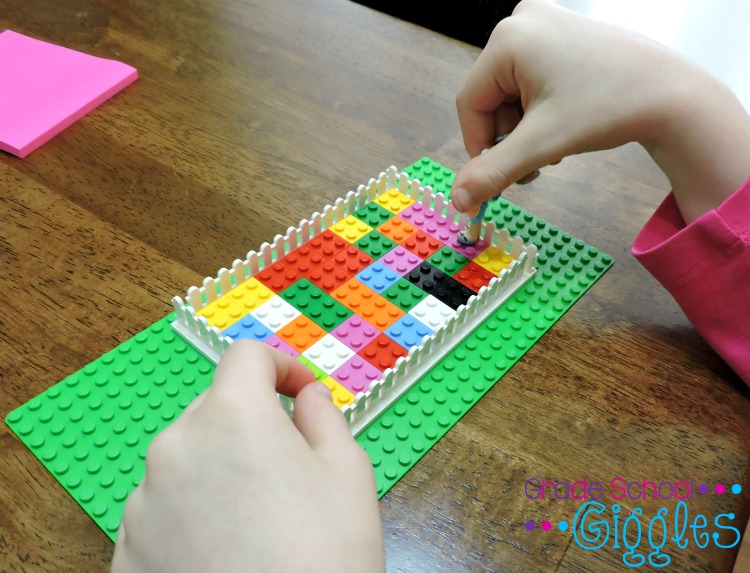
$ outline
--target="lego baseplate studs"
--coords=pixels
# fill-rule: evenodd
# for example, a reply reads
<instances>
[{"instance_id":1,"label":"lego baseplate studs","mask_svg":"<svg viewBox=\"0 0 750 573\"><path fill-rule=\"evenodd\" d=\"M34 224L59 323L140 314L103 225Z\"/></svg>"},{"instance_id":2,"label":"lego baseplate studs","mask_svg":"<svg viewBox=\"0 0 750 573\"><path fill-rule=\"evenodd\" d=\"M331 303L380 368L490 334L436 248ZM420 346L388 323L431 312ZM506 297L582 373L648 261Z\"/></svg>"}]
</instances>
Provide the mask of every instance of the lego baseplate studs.
<instances>
[{"instance_id":1,"label":"lego baseplate studs","mask_svg":"<svg viewBox=\"0 0 750 573\"><path fill-rule=\"evenodd\" d=\"M5 422L109 537L114 541L127 497L141 480L145 470L145 453L153 437L178 416L191 400L211 383L215 366L170 327L176 316L171 314L8 414ZM501 198L491 203L484 219L537 249L536 274L368 425L356 438L369 455L375 472L378 495L382 497L612 265L612 258ZM203 293L193 290L187 298L201 296L199 315L223 324L298 358L312 369L318 380L330 387L339 408L349 404L409 350L353 313L329 333L279 295L287 288L284 268L274 272L272 253L264 253L263 264L267 276L246 279L239 288L231 289L232 277L221 273ZM353 212L355 217L402 248L386 262L356 247L382 265L399 273L397 280L380 290L357 274L358 280L405 314L390 325L390 332L403 341L429 327L433 332L455 315L454 309L405 278L407 273L440 251L433 243L438 240L398 215L417 202L401 192L400 178L394 189L378 188L375 207ZM298 249L298 270L327 296L353 277L323 286L314 273L352 243L327 230ZM481 242L465 250L454 244L446 245L471 261L451 277L476 292L496 277L487 267L509 266L500 253L490 252L485 260L476 257L489 247ZM425 157L406 169L407 176L447 196L454 173ZM352 351L352 360L327 374L304 355L331 353L329 369L343 348L327 342L330 334ZM434 233L452 233L451 225L435 225ZM238 297L218 297L217 285ZM281 328L299 318L303 325L285 330ZM329 300L316 294L315 303ZM239 325L249 314L254 320Z\"/></svg>"},{"instance_id":2,"label":"lego baseplate studs","mask_svg":"<svg viewBox=\"0 0 750 573\"><path fill-rule=\"evenodd\" d=\"M534 275L537 249L489 222L481 228L481 241L471 249L457 242L457 234L468 218L458 213L444 195L392 167L311 217L233 265L187 291L187 304L179 296L172 299L177 319L172 326L215 364L232 341L243 338L265 341L276 334L317 368L336 379L335 371L346 372L346 386L355 396L341 407L355 436L412 386L448 352L496 310ZM343 341L336 339L336 330L354 315L372 329L379 340L356 353ZM425 298L407 311L381 295L403 278ZM299 313L288 312L289 321L278 320L274 325L257 319L267 307L278 305L278 297ZM319 279L335 276L322 289L307 278L328 265L328 271ZM416 229L395 239L394 227ZM291 413L293 400L281 400ZM474 262L474 272L461 272ZM395 211L402 223L394 225ZM363 358L371 368L361 368Z\"/></svg>"}]
</instances>

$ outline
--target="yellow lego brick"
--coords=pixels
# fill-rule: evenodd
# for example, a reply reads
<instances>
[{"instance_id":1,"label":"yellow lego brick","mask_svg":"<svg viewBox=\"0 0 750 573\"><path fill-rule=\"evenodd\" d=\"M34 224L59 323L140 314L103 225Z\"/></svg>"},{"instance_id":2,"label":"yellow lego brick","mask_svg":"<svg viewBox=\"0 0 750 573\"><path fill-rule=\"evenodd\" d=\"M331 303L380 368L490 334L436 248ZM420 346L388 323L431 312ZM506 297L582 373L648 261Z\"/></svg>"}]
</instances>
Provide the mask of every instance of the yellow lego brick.
<instances>
[{"instance_id":1,"label":"yellow lego brick","mask_svg":"<svg viewBox=\"0 0 750 573\"><path fill-rule=\"evenodd\" d=\"M240 305L245 310L245 314L248 314L267 302L276 295L272 290L255 278L251 278L240 285L231 291L226 296L231 298L235 303Z\"/></svg>"},{"instance_id":2,"label":"yellow lego brick","mask_svg":"<svg viewBox=\"0 0 750 573\"><path fill-rule=\"evenodd\" d=\"M333 378L329 376L321 381L332 391L334 405L335 404L339 409L346 405L354 402L354 395L349 390L344 387Z\"/></svg>"},{"instance_id":3,"label":"yellow lego brick","mask_svg":"<svg viewBox=\"0 0 750 573\"><path fill-rule=\"evenodd\" d=\"M490 246L477 256L474 260L474 262L487 270L497 276L501 271L509 266L514 259L507 253L494 246Z\"/></svg>"},{"instance_id":4,"label":"yellow lego brick","mask_svg":"<svg viewBox=\"0 0 750 573\"><path fill-rule=\"evenodd\" d=\"M249 314L249 313L275 296L274 292L254 278L251 278L234 289L211 303L195 314L205 317L209 324L222 331Z\"/></svg>"},{"instance_id":5,"label":"yellow lego brick","mask_svg":"<svg viewBox=\"0 0 750 573\"><path fill-rule=\"evenodd\" d=\"M376 199L375 202L379 205L395 214L397 214L405 209L414 203L412 199L395 189L391 189Z\"/></svg>"},{"instance_id":6,"label":"yellow lego brick","mask_svg":"<svg viewBox=\"0 0 750 573\"><path fill-rule=\"evenodd\" d=\"M214 326L222 331L242 318L246 313L241 306L235 303L232 299L225 295L214 301L196 313L198 316L202 316L208 321L209 325Z\"/></svg>"},{"instance_id":7,"label":"yellow lego brick","mask_svg":"<svg viewBox=\"0 0 750 573\"><path fill-rule=\"evenodd\" d=\"M350 215L329 229L333 232L350 243L354 243L371 232L374 229L352 215Z\"/></svg>"}]
</instances>

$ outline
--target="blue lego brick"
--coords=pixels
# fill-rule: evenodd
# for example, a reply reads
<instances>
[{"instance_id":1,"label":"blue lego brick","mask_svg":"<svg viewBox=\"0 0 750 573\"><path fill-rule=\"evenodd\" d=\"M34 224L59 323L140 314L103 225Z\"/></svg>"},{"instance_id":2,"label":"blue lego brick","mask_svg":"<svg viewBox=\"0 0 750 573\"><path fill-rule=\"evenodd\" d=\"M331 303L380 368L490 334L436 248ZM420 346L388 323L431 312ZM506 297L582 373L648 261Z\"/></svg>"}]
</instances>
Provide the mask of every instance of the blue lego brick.
<instances>
[{"instance_id":1,"label":"blue lego brick","mask_svg":"<svg viewBox=\"0 0 750 573\"><path fill-rule=\"evenodd\" d=\"M377 261L356 275L357 280L361 282L379 294L381 294L395 283L401 278L395 271L378 261Z\"/></svg>"},{"instance_id":2,"label":"blue lego brick","mask_svg":"<svg viewBox=\"0 0 750 573\"><path fill-rule=\"evenodd\" d=\"M224 335L229 337L233 340L246 339L260 341L264 341L275 334L251 315L247 315L223 331Z\"/></svg>"},{"instance_id":3,"label":"blue lego brick","mask_svg":"<svg viewBox=\"0 0 750 573\"><path fill-rule=\"evenodd\" d=\"M433 333L432 329L418 320L418 319L408 314L406 314L386 330L384 333L407 349L409 349L413 346L420 344L423 338L428 335Z\"/></svg>"}]
</instances>

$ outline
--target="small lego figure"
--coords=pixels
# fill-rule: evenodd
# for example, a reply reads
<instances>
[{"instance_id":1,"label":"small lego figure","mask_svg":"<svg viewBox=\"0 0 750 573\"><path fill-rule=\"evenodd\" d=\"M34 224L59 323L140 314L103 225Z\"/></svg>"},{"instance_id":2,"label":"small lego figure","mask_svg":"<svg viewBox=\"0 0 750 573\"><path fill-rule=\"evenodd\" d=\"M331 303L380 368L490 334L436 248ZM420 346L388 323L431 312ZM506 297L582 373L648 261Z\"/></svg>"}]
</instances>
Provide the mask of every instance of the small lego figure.
<instances>
[{"instance_id":1,"label":"small lego figure","mask_svg":"<svg viewBox=\"0 0 750 573\"><path fill-rule=\"evenodd\" d=\"M480 238L481 225L485 215L489 201L483 201L476 216L472 217L457 237L458 242L467 246L474 245ZM520 184L526 184L536 179L540 174L539 170L536 170L525 176L516 183ZM494 142L496 146L510 134L504 134L497 137ZM499 194L492 198L494 200L501 196ZM486 148L482 153L489 151Z\"/></svg>"}]
</instances>

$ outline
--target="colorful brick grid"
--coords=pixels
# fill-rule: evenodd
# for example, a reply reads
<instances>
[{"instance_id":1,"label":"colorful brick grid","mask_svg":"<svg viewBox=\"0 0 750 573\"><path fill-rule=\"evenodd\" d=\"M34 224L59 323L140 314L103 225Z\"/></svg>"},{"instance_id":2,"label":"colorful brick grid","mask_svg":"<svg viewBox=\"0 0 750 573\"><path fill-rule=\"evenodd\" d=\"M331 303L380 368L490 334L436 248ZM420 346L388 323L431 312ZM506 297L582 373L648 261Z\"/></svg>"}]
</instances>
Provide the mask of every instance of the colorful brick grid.
<instances>
[{"instance_id":1,"label":"colorful brick grid","mask_svg":"<svg viewBox=\"0 0 750 573\"><path fill-rule=\"evenodd\" d=\"M196 395L209 385L215 367L168 326L175 317L171 314L9 414L5 421L111 539L115 539L126 497L143 477L145 451L156 433L168 425ZM538 271L534 278L478 329L443 359L440 364L391 406L357 438L372 460L381 497L458 421L531 346L613 263L610 257L500 198L487 210L487 218L539 248ZM444 304L428 295L417 302L412 294L416 286L402 278L383 292L385 298L406 312L408 308L425 326L447 313ZM381 349L380 359L387 358L377 340L384 336L352 315L335 329L333 334L361 358L371 345ZM405 171L437 191L446 193L454 176L451 171L424 157ZM354 399L352 393L335 380L336 375L345 382L352 380L351 372L340 368L331 377L301 355L299 359L311 365L318 379L334 390L334 401L340 406ZM413 204L396 193L381 196L378 205L396 215ZM265 341L293 355L297 352L276 333ZM305 350L328 334L310 320L306 322L321 336L306 345ZM360 360L351 364L351 371L373 371ZM266 326L258 312L269 300L252 308L252 316ZM277 321L290 317L276 307ZM476 256L451 246L472 260ZM294 310L291 320L303 317ZM380 233L399 242L381 228Z\"/></svg>"}]
</instances>

